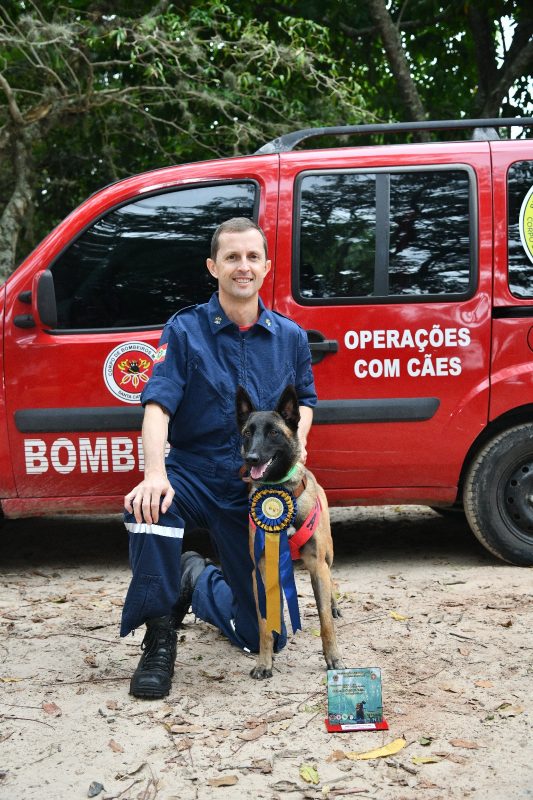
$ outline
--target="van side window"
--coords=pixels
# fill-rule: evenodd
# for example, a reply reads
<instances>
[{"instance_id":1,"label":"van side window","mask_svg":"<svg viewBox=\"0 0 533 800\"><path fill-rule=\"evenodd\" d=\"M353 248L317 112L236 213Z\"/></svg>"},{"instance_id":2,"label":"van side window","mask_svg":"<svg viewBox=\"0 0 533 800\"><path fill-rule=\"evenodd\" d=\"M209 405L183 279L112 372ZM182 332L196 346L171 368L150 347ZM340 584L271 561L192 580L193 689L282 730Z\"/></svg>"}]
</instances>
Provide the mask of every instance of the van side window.
<instances>
[{"instance_id":1,"label":"van side window","mask_svg":"<svg viewBox=\"0 0 533 800\"><path fill-rule=\"evenodd\" d=\"M112 328L162 326L174 312L188 305L207 301L215 287L205 265L213 232L220 223L234 216L242 216L257 219L259 192L254 181L191 187L139 198L134 202L113 209L84 232L52 265L58 312L58 329L108 329Z\"/></svg>"},{"instance_id":2,"label":"van side window","mask_svg":"<svg viewBox=\"0 0 533 800\"><path fill-rule=\"evenodd\" d=\"M473 240L476 228L471 211L473 174L463 167L462 168L398 171L306 173L299 177L294 261L296 296L302 303L325 302L338 303L377 298L404 300L451 298L468 294L474 279L475 244Z\"/></svg>"},{"instance_id":3,"label":"van side window","mask_svg":"<svg viewBox=\"0 0 533 800\"><path fill-rule=\"evenodd\" d=\"M508 206L508 278L509 288L512 294L518 297L529 298L533 297L533 253L530 249L533 241L533 230L525 230L531 217L531 208L533 208L533 161L522 161L511 165L508 173L507 184Z\"/></svg>"}]
</instances>

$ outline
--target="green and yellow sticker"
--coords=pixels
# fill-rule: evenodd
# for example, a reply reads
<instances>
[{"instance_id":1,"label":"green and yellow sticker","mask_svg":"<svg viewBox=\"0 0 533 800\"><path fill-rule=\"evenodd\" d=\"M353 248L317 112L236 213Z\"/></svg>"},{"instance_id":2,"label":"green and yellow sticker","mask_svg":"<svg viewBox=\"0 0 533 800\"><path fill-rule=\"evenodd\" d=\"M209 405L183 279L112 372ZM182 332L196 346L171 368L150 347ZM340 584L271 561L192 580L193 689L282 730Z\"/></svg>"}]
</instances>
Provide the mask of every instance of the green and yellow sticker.
<instances>
[{"instance_id":1,"label":"green and yellow sticker","mask_svg":"<svg viewBox=\"0 0 533 800\"><path fill-rule=\"evenodd\" d=\"M533 262L533 185L526 195L522 203L520 211L519 224L520 234L523 247L529 259Z\"/></svg>"}]
</instances>

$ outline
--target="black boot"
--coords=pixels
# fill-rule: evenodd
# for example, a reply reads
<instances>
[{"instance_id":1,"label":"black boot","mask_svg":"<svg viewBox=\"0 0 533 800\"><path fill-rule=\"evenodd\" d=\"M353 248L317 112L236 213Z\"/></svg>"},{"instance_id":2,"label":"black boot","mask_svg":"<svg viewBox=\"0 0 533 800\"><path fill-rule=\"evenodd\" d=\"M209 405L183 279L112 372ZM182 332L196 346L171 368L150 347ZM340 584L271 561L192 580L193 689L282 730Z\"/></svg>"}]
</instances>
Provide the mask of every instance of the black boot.
<instances>
[{"instance_id":1,"label":"black boot","mask_svg":"<svg viewBox=\"0 0 533 800\"><path fill-rule=\"evenodd\" d=\"M200 575L207 566L213 563L208 559L206 559L194 551L189 551L182 554L181 559L181 570L180 595L173 612L173 617L176 627L180 626L191 605L193 592Z\"/></svg>"},{"instance_id":2,"label":"black boot","mask_svg":"<svg viewBox=\"0 0 533 800\"><path fill-rule=\"evenodd\" d=\"M147 629L141 647L144 651L130 684L130 694L140 698L155 699L163 698L169 693L174 670L177 636L171 616L165 616L147 620L146 625Z\"/></svg>"}]
</instances>

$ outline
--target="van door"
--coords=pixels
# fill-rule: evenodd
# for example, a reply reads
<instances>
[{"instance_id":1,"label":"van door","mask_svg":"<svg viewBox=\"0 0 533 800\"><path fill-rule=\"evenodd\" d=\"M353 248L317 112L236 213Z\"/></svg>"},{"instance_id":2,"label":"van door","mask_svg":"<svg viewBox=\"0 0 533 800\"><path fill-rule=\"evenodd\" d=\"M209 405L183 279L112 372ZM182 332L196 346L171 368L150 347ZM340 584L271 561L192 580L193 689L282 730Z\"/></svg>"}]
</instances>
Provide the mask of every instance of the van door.
<instances>
[{"instance_id":1,"label":"van door","mask_svg":"<svg viewBox=\"0 0 533 800\"><path fill-rule=\"evenodd\" d=\"M219 223L233 216L246 216L258 220L274 248L278 182L278 156L210 162L148 173L113 186L86 202L40 246L7 283L5 357L7 420L18 498L41 498L35 512L70 510L119 510L122 496L139 481L143 463L140 433L142 414L138 399L151 371L163 323L179 308L207 300L215 288L205 266L212 234ZM34 273L45 268L52 272L57 306L57 323L51 330L32 325L28 303ZM264 288L265 302L271 303L272 284L270 277ZM6 502L6 513L17 513L16 500ZM19 511L30 514L29 500Z\"/></svg>"},{"instance_id":2,"label":"van door","mask_svg":"<svg viewBox=\"0 0 533 800\"><path fill-rule=\"evenodd\" d=\"M492 207L489 149L487 143L467 142L460 144L423 145L296 152L281 155L279 223L275 301L278 310L294 319L307 330L316 363L314 369L319 399L310 445L310 464L334 501L341 503L382 501L453 502L463 460L470 445L487 422L491 316Z\"/></svg>"}]
</instances>

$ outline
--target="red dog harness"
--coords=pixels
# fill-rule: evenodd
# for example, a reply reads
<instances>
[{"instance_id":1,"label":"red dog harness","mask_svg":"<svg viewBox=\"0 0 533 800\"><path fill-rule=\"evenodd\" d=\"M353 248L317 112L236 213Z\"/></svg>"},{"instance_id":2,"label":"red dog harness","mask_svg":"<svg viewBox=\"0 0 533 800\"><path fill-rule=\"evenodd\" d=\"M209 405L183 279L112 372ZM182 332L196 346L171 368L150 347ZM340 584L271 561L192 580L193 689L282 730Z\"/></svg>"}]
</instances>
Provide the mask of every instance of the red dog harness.
<instances>
[{"instance_id":1,"label":"red dog harness","mask_svg":"<svg viewBox=\"0 0 533 800\"><path fill-rule=\"evenodd\" d=\"M320 519L322 508L319 497L317 496L315 503L306 519L298 531L296 531L288 540L292 561L301 558L301 549L305 543L309 540L316 530Z\"/></svg>"}]
</instances>

